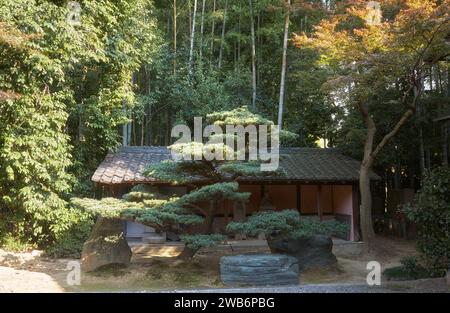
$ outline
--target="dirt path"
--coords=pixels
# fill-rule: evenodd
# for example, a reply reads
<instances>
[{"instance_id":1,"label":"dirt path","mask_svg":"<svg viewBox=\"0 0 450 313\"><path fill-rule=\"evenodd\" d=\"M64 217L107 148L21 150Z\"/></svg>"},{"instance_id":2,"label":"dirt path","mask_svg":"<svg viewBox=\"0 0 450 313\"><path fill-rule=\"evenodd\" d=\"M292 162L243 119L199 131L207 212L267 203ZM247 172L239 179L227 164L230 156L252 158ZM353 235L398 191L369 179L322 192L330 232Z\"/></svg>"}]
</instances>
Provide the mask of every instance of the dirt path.
<instances>
[{"instance_id":1,"label":"dirt path","mask_svg":"<svg viewBox=\"0 0 450 313\"><path fill-rule=\"evenodd\" d=\"M39 252L27 253L11 253L0 250L0 292L76 292L105 291L109 292L124 291L193 290L208 290L212 291L217 290L227 291L220 281L218 264L221 255L233 253L257 252L264 252L261 246L257 248L246 247L245 243L240 249L222 250L220 248L202 252L190 262L181 262L173 258L172 248L163 246L154 251L147 248L133 256L132 264L126 268L113 268L96 273L81 273L81 286L69 286L66 280L68 272L67 267L68 262L77 260L61 259L51 259L40 257ZM356 244L335 243L334 250L338 260L338 264L331 268L319 268L306 270L300 274L300 286L293 287L292 292L337 292L341 291L356 292L389 292L408 291L421 292L448 291L443 279L408 282L387 282L382 279L382 285L390 288L367 289L365 283L367 272L366 266L368 261L379 261L383 269L398 265L402 257L416 254L414 242L395 239L379 238L379 247L376 253L369 255L360 255ZM275 292L290 292L289 287L244 289L256 292L264 292L269 289Z\"/></svg>"},{"instance_id":2,"label":"dirt path","mask_svg":"<svg viewBox=\"0 0 450 313\"><path fill-rule=\"evenodd\" d=\"M51 259L40 257L41 252L35 251L28 253L13 253L0 250L0 292L62 292L66 291L65 286L67 285L66 280L66 270L67 262L72 260L66 259Z\"/></svg>"},{"instance_id":3,"label":"dirt path","mask_svg":"<svg viewBox=\"0 0 450 313\"><path fill-rule=\"evenodd\" d=\"M0 267L0 292L4 293L13 292L49 292L53 293L56 292L64 292L64 290L56 280L51 276L47 274L39 272L35 272L26 270L17 270L13 268L5 267Z\"/></svg>"}]
</instances>

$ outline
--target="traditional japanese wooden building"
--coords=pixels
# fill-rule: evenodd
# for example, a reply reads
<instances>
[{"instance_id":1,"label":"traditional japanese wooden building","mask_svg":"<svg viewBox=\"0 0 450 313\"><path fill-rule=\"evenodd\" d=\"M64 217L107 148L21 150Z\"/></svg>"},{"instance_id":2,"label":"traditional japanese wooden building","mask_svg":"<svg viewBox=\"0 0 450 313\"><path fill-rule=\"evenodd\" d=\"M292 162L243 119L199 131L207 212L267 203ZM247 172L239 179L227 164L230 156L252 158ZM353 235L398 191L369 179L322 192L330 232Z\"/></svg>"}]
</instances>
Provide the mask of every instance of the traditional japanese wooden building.
<instances>
[{"instance_id":1,"label":"traditional japanese wooden building","mask_svg":"<svg viewBox=\"0 0 450 313\"><path fill-rule=\"evenodd\" d=\"M241 191L250 192L251 196L244 212L238 212L230 201L225 201L221 204L221 208L215 228L220 231L230 221L269 207L276 210L291 209L296 209L304 216L318 216L322 219L328 219L332 218L348 223L350 227L347 239L352 240L359 240L359 192L358 187L360 162L344 155L338 149L302 148L280 148L280 167L285 171L286 175L279 177L266 177L258 178L242 177L238 180ZM191 187L185 186L173 186L150 177L143 176L143 171L148 164L170 159L171 155L167 147L123 147L116 152L109 153L93 175L92 180L98 186L102 196L120 197L135 185L140 184L151 184L157 186L163 192L182 194L188 192ZM129 224L127 228L127 237L139 237L145 230L144 226ZM370 178L377 181L381 178L372 172ZM201 185L202 181L194 181L191 183Z\"/></svg>"}]
</instances>

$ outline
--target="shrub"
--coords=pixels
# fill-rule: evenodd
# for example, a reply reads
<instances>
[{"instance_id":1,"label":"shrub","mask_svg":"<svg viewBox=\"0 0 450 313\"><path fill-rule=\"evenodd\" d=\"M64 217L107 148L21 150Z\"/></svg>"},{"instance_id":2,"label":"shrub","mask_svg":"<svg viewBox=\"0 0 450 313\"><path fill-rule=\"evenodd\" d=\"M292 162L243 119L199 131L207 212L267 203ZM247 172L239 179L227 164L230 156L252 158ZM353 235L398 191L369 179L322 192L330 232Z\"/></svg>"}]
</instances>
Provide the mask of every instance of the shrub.
<instances>
[{"instance_id":1,"label":"shrub","mask_svg":"<svg viewBox=\"0 0 450 313\"><path fill-rule=\"evenodd\" d=\"M2 238L1 243L1 248L6 251L11 252L24 252L29 251L35 248L36 247L15 237L10 234L7 234Z\"/></svg>"},{"instance_id":2,"label":"shrub","mask_svg":"<svg viewBox=\"0 0 450 313\"><path fill-rule=\"evenodd\" d=\"M80 258L83 245L88 238L95 222L93 214L76 209L70 209L71 220L71 224L67 231L50 246L45 252L47 256L56 257Z\"/></svg>"},{"instance_id":3,"label":"shrub","mask_svg":"<svg viewBox=\"0 0 450 313\"><path fill-rule=\"evenodd\" d=\"M418 249L425 258L428 265L433 271L442 271L448 268L450 260L450 168L439 167L433 170L426 175L421 189L417 194L414 200L413 204L409 205L404 209L408 218L412 221L416 223L419 229L418 236Z\"/></svg>"},{"instance_id":4,"label":"shrub","mask_svg":"<svg viewBox=\"0 0 450 313\"><path fill-rule=\"evenodd\" d=\"M219 234L213 234L209 235L201 234L197 234L193 235L183 235L179 238L184 242L186 246L192 249L197 250L203 247L213 247L220 243L224 242L226 240L226 236Z\"/></svg>"},{"instance_id":5,"label":"shrub","mask_svg":"<svg viewBox=\"0 0 450 313\"><path fill-rule=\"evenodd\" d=\"M327 236L343 234L347 233L347 225L333 220L320 221L318 218L301 218L299 213L294 210L284 210L279 212L273 211L268 211L256 213L250 217L244 222L232 222L227 225L227 230L231 232L245 234L251 236L256 236L259 234L263 233L267 236L286 236L294 238L310 237L316 235L325 235Z\"/></svg>"},{"instance_id":6,"label":"shrub","mask_svg":"<svg viewBox=\"0 0 450 313\"><path fill-rule=\"evenodd\" d=\"M386 269L383 273L387 276L388 280L413 280L432 277L441 276L440 274L429 269L425 266L419 263L417 257L413 256L402 258L401 263L402 265Z\"/></svg>"}]
</instances>

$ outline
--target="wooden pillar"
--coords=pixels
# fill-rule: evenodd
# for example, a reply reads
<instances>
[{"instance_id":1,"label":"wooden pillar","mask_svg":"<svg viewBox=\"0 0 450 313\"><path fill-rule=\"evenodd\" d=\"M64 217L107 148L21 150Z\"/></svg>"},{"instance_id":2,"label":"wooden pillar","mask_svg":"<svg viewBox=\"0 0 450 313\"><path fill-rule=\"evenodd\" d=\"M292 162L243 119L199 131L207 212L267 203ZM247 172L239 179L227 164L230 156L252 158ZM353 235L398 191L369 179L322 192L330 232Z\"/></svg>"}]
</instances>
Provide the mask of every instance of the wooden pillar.
<instances>
[{"instance_id":1,"label":"wooden pillar","mask_svg":"<svg viewBox=\"0 0 450 313\"><path fill-rule=\"evenodd\" d=\"M317 200L317 207L318 215L321 222L323 219L323 212L321 200L322 192L322 186L320 185L318 185Z\"/></svg>"},{"instance_id":2,"label":"wooden pillar","mask_svg":"<svg viewBox=\"0 0 450 313\"><path fill-rule=\"evenodd\" d=\"M333 216L334 216L335 210L334 192L334 185L331 185L331 208Z\"/></svg>"},{"instance_id":3,"label":"wooden pillar","mask_svg":"<svg viewBox=\"0 0 450 313\"><path fill-rule=\"evenodd\" d=\"M260 186L260 195L259 202L258 206L256 210L258 211L262 210L261 209L262 200L264 199L265 191L265 186L266 185L262 184Z\"/></svg>"},{"instance_id":4,"label":"wooden pillar","mask_svg":"<svg viewBox=\"0 0 450 313\"><path fill-rule=\"evenodd\" d=\"M296 188L296 204L298 212L301 214L301 185L298 185L297 183Z\"/></svg>"},{"instance_id":5,"label":"wooden pillar","mask_svg":"<svg viewBox=\"0 0 450 313\"><path fill-rule=\"evenodd\" d=\"M225 225L228 225L229 221L229 211L228 200L226 199L221 202L222 211L224 215L225 221Z\"/></svg>"},{"instance_id":6,"label":"wooden pillar","mask_svg":"<svg viewBox=\"0 0 450 313\"><path fill-rule=\"evenodd\" d=\"M115 194L113 185L109 185L109 193L108 197L115 198Z\"/></svg>"}]
</instances>

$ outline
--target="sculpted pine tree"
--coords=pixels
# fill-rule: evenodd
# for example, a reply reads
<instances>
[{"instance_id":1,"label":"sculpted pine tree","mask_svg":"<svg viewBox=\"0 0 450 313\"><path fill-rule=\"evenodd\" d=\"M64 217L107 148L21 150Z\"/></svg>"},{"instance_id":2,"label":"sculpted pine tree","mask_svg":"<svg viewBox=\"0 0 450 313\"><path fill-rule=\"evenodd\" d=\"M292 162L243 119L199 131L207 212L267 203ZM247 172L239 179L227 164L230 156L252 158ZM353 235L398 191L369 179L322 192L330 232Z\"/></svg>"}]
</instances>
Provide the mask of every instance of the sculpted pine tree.
<instances>
[{"instance_id":1,"label":"sculpted pine tree","mask_svg":"<svg viewBox=\"0 0 450 313\"><path fill-rule=\"evenodd\" d=\"M257 130L260 125L269 126L268 139L277 129L272 122L256 114L251 113L245 106L231 111L218 112L207 115L207 124L216 125L224 132L211 134L206 143L200 142L176 143L168 148L178 156L184 155L186 159L176 160L169 160L154 164L150 164L143 174L169 184L187 186L192 191L180 197L161 195L149 186L141 186L134 189L121 200L107 198L100 201L89 199L73 199L72 203L105 216L136 221L154 228L158 231L171 231L179 234L186 247L179 257L186 258L192 257L200 248L212 246L225 240L226 236L214 232L213 225L221 203L225 201L231 201L236 205L245 206L249 199L251 193L239 191L238 178L242 176L251 177L272 176L283 175L283 170L261 171L261 165L265 162L260 160L250 160L250 140L248 136L241 137L231 134L225 134L226 125L246 127L254 125ZM188 234L187 226L201 224L203 229L200 233ZM282 142L294 139L297 135L284 131L280 135ZM238 144L240 139L244 146L244 151L240 153L230 145L226 145L228 138L228 143ZM207 159L205 152L213 153L217 158ZM233 155L235 160L225 160L227 155ZM201 206L200 203L210 203L206 206ZM240 156L241 160L236 160Z\"/></svg>"}]
</instances>

